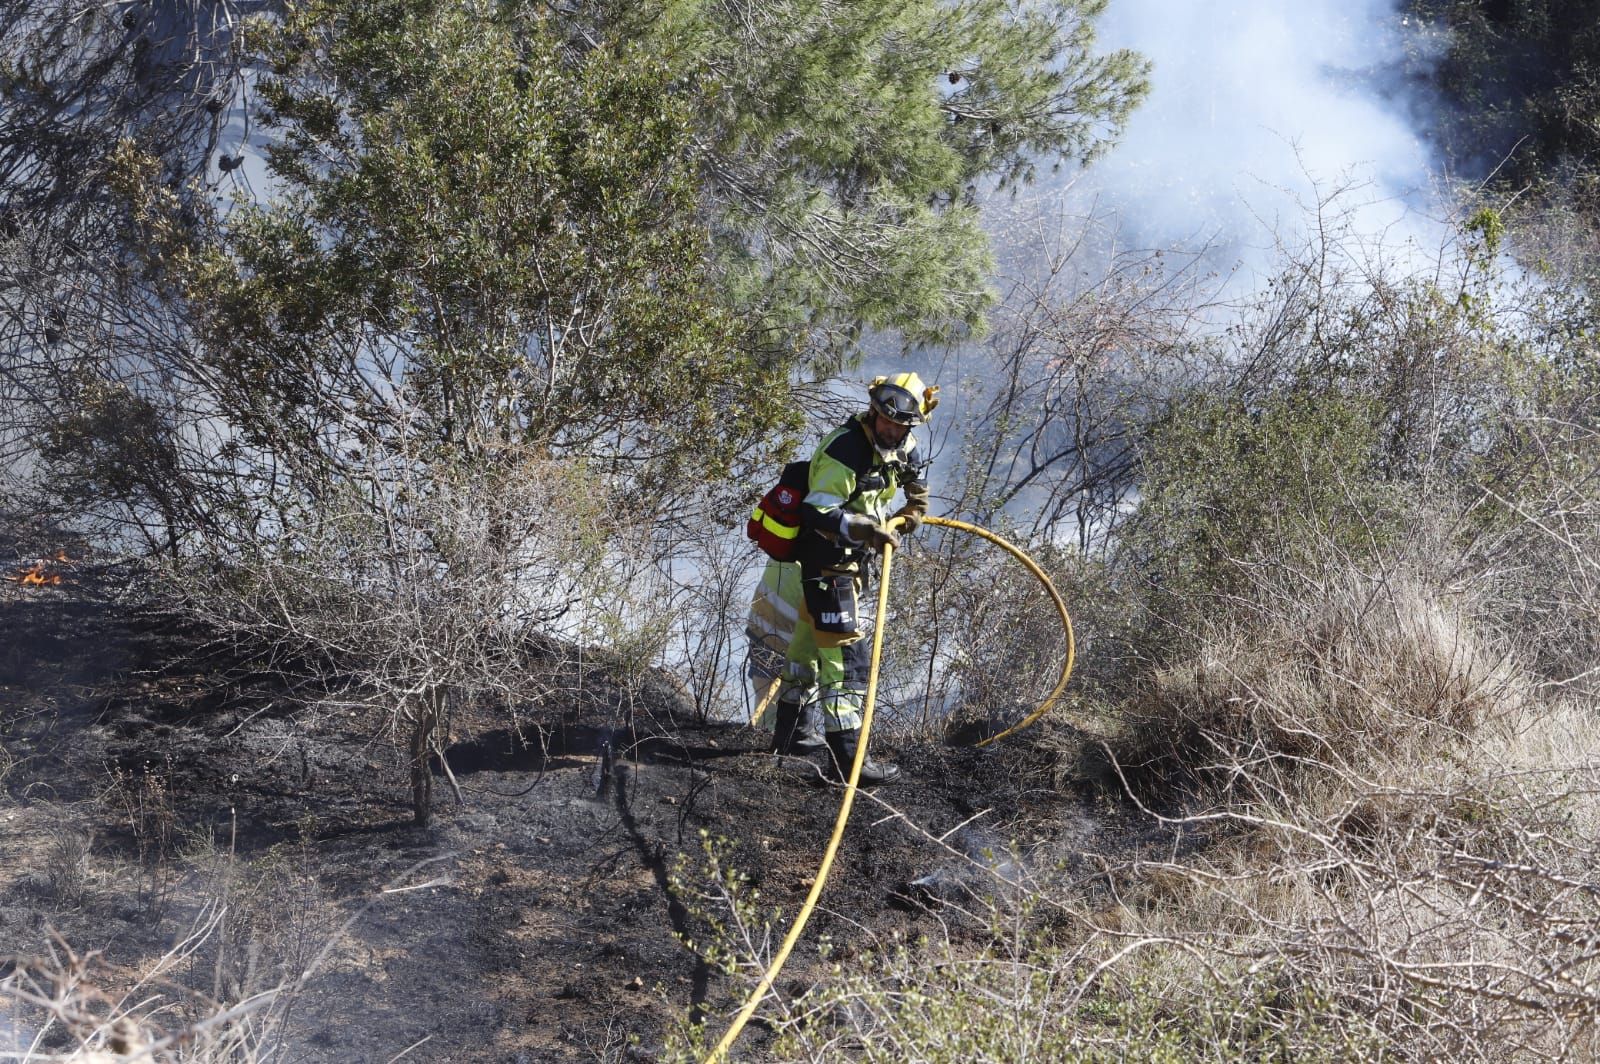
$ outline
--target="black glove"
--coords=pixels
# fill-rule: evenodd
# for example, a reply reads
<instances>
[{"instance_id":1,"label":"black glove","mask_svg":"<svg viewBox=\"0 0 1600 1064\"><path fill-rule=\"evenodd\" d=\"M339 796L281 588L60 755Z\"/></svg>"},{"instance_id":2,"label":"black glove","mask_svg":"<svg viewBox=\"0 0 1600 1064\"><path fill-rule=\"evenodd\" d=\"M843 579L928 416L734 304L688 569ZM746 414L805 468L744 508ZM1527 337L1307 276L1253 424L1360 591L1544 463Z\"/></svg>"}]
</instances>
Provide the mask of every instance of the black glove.
<instances>
[{"instance_id":1,"label":"black glove","mask_svg":"<svg viewBox=\"0 0 1600 1064\"><path fill-rule=\"evenodd\" d=\"M879 524L864 516L850 515L845 518L844 527L845 534L854 544L880 550L887 544L899 548L901 541L899 533L893 529Z\"/></svg>"}]
</instances>

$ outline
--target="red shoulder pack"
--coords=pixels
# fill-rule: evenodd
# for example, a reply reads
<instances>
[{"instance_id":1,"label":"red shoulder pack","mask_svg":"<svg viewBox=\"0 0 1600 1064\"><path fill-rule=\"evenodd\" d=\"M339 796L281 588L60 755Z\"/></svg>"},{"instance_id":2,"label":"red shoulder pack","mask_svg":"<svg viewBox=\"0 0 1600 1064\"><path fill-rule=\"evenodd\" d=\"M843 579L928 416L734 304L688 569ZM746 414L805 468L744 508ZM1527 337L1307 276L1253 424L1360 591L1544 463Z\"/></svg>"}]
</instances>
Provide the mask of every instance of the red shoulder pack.
<instances>
[{"instance_id":1,"label":"red shoulder pack","mask_svg":"<svg viewBox=\"0 0 1600 1064\"><path fill-rule=\"evenodd\" d=\"M747 523L746 533L768 556L781 561L791 561L796 558L801 526L801 505L808 491L809 461L797 461L786 464L777 484L767 491L757 503Z\"/></svg>"}]
</instances>

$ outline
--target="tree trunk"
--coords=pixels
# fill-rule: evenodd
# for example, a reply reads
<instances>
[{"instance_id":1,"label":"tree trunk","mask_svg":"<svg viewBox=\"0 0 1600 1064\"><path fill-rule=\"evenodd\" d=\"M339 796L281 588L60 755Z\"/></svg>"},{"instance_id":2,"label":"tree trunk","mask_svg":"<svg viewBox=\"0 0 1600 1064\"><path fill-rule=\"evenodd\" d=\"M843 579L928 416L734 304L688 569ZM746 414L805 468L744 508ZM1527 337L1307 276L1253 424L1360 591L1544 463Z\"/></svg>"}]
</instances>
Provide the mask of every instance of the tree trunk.
<instances>
[{"instance_id":1,"label":"tree trunk","mask_svg":"<svg viewBox=\"0 0 1600 1064\"><path fill-rule=\"evenodd\" d=\"M433 781L429 761L432 735L438 723L440 699L430 690L415 699L410 745L411 776L414 823L421 827L428 826L431 816Z\"/></svg>"}]
</instances>

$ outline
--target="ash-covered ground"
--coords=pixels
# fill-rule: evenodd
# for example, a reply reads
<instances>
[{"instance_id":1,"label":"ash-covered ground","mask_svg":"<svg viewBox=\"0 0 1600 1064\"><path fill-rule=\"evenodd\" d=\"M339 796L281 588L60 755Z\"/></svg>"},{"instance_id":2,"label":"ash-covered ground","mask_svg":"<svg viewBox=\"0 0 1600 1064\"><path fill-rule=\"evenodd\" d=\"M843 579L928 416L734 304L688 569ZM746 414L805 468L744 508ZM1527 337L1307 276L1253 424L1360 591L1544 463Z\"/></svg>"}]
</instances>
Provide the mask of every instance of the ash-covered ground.
<instances>
[{"instance_id":1,"label":"ash-covered ground","mask_svg":"<svg viewBox=\"0 0 1600 1064\"><path fill-rule=\"evenodd\" d=\"M601 669L566 707L544 707L548 730L514 733L489 713L457 721L449 759L461 796L441 775L432 825L413 826L402 755L369 719L332 708L311 712L284 674L151 608L133 567L54 560L45 567L61 584L0 583L0 954L99 953L95 976L115 993L167 955L161 986L186 1002L156 1020L171 1024L310 973L280 1015L280 1061L537 1061L654 1059L670 1026L700 1008L719 1032L744 985L720 976L679 941L701 931L672 882L681 854L698 870L707 832L762 897L792 917L810 883L842 795L805 764L764 754L766 735L738 725L696 722L668 676L645 685L625 712ZM1047 868L1093 891L1100 866L1083 855L1172 845L1171 835L1080 777L1081 738L1068 726L1047 724L993 749L874 744L904 768L904 782L859 801L821 905L777 987L782 994L803 993L824 938L843 963L870 963L872 952L927 935L979 937L984 929L960 916L962 899ZM16 542L0 553L0 573L18 574L38 560L81 555L82 545ZM17 1010L0 1020L0 1049L28 1048L38 1020ZM40 1052L72 1048L73 1035L56 1023L36 1041ZM740 1055L759 1059L765 1032L755 1024L740 1043Z\"/></svg>"}]
</instances>

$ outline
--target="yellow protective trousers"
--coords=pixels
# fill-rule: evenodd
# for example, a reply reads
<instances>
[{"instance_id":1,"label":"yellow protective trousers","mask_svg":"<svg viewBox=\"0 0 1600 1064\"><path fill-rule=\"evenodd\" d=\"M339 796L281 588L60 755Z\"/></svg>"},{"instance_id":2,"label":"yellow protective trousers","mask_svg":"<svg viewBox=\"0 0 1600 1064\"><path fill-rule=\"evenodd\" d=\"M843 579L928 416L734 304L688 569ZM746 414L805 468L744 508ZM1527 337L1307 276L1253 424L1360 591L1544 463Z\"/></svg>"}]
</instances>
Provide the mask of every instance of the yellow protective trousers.
<instances>
[{"instance_id":1,"label":"yellow protective trousers","mask_svg":"<svg viewBox=\"0 0 1600 1064\"><path fill-rule=\"evenodd\" d=\"M771 731L775 725L774 705L783 674L786 670L788 649L793 639L802 606L801 569L798 562L769 560L764 568L753 595L746 622L747 652L746 673L750 681L753 698L750 724Z\"/></svg>"},{"instance_id":2,"label":"yellow protective trousers","mask_svg":"<svg viewBox=\"0 0 1600 1064\"><path fill-rule=\"evenodd\" d=\"M854 731L861 727L870 663L870 650L864 635L866 626L857 614L854 631L842 633L819 630L804 597L798 603L798 616L780 685L779 698L803 705L815 700L821 708L826 732Z\"/></svg>"}]
</instances>

